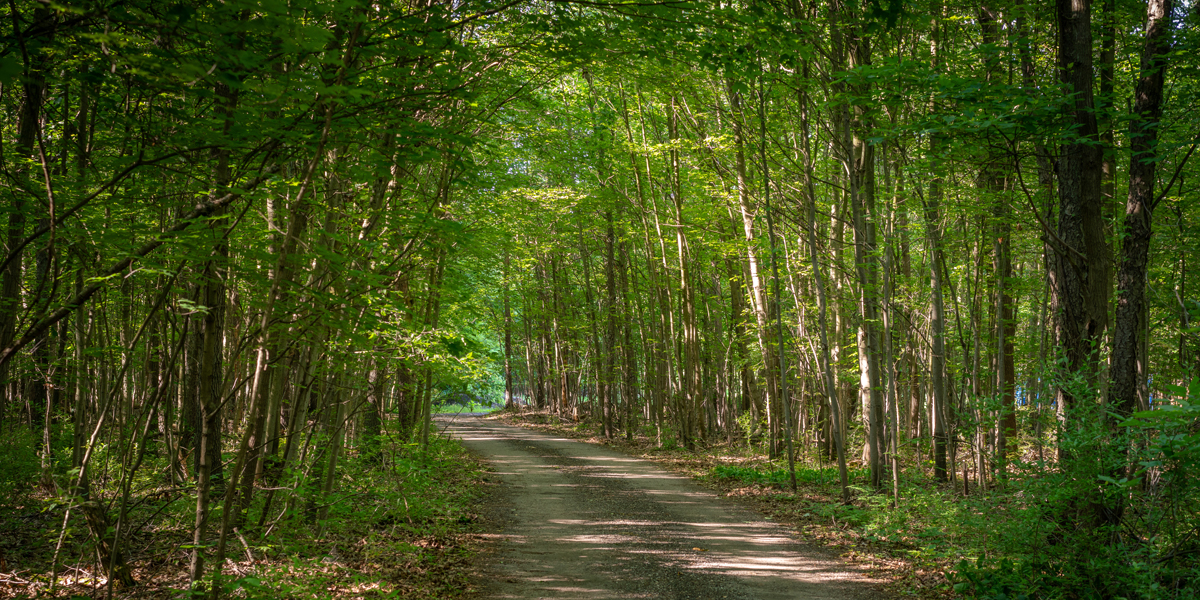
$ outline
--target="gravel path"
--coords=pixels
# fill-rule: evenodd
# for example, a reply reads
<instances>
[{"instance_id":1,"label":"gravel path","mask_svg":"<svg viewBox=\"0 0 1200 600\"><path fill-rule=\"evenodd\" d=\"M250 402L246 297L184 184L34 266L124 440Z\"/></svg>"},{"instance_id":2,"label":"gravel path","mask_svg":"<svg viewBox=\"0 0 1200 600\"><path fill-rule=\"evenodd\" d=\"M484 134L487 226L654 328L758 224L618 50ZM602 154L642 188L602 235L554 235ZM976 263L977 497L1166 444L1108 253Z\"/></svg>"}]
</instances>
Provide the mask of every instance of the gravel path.
<instances>
[{"instance_id":1,"label":"gravel path","mask_svg":"<svg viewBox=\"0 0 1200 600\"><path fill-rule=\"evenodd\" d=\"M463 415L441 424L492 465L502 489L496 509L502 529L500 547L487 568L491 581L481 583L482 598L547 599L605 599L628 598L699 599L802 599L859 600L882 597L866 576L821 550L793 540L788 531L701 488L683 476L672 474L647 461L600 447Z\"/></svg>"}]
</instances>

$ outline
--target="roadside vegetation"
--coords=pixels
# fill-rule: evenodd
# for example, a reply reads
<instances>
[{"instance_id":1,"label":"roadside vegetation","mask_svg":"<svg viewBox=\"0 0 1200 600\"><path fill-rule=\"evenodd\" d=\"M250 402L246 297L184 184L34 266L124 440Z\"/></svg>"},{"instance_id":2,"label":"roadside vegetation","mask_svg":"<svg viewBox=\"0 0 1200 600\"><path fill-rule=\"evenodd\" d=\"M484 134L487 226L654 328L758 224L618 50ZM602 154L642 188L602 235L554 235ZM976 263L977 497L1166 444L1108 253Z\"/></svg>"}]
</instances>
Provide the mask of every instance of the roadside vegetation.
<instances>
[{"instance_id":1,"label":"roadside vegetation","mask_svg":"<svg viewBox=\"0 0 1200 600\"><path fill-rule=\"evenodd\" d=\"M373 459L352 450L339 467L336 491L325 495L314 484L320 473L311 462L294 471L274 473L272 486L289 494L262 494L249 511L247 522L237 529L223 578L218 582L223 596L238 598L348 599L367 598L439 599L460 597L472 591L474 556L483 546L476 534L487 487L481 470L456 441L435 435L426 448L389 437ZM67 506L36 485L37 464L33 453L13 451L22 446L0 441L0 511L7 515L0 523L0 597L27 598L109 596L86 532L77 527L61 528ZM178 598L189 591L188 558L195 499L187 488L173 486L161 477L162 457L150 455L145 473L134 485L143 501L127 506L128 535L124 552L138 587L114 586L113 598ZM101 499L120 498L117 478L96 477L92 494ZM209 577L195 593L208 596L215 582ZM97 465L116 471L120 466L102 461Z\"/></svg>"}]
</instances>

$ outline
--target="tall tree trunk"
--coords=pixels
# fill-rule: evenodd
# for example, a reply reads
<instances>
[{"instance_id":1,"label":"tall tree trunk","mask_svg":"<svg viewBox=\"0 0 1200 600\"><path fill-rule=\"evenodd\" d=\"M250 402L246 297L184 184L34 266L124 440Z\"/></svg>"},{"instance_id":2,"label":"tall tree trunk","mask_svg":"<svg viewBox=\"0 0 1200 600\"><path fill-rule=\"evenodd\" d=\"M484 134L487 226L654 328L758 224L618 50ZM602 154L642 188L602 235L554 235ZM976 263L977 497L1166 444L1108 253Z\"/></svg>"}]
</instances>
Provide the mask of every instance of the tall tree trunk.
<instances>
[{"instance_id":1,"label":"tall tree trunk","mask_svg":"<svg viewBox=\"0 0 1200 600\"><path fill-rule=\"evenodd\" d=\"M881 353L878 317L878 272L876 248L874 164L874 147L867 142L864 134L869 127L862 107L856 107L853 115L845 114L844 142L847 154L846 169L850 183L850 200L853 213L856 271L859 287L859 343L860 395L866 417L867 437L866 450L872 488L881 487L882 459L881 448L883 428L883 414L879 359ZM869 39L864 36L854 35L847 40L850 69L870 65L870 52ZM854 93L860 97L868 91L860 86Z\"/></svg>"},{"instance_id":2,"label":"tall tree trunk","mask_svg":"<svg viewBox=\"0 0 1200 600\"><path fill-rule=\"evenodd\" d=\"M993 206L993 222L992 249L995 280L995 340L996 388L1000 403L999 424L997 430L996 452L998 476L1005 477L1009 450L1016 450L1014 337L1016 328L1014 308L1009 293L1012 272L1011 251L1011 229L1008 200L1002 195L1007 188L1005 174L1001 167L1007 164L1006 157L996 150L989 150L979 176L980 187L989 192ZM985 62L985 76L990 85L1001 77L999 54L1000 30L998 12L985 2L979 7L979 20L984 44L988 46Z\"/></svg>"},{"instance_id":3,"label":"tall tree trunk","mask_svg":"<svg viewBox=\"0 0 1200 600\"><path fill-rule=\"evenodd\" d=\"M612 209L605 209L605 277L606 303L605 312L606 318L604 352L605 369L601 375L599 385L605 386L606 392L603 396L605 403L603 407L603 431L606 438L611 439L614 434L614 421L617 411L616 392L619 388L617 375L618 365L616 345L617 331L617 314L615 236L616 238Z\"/></svg>"},{"instance_id":4,"label":"tall tree trunk","mask_svg":"<svg viewBox=\"0 0 1200 600\"><path fill-rule=\"evenodd\" d=\"M760 126L760 155L764 205L768 227L769 248L771 255L777 341L777 348L779 372L779 394L782 411L782 419L781 428L784 434L786 455L792 492L797 492L792 433L793 429L791 411L791 403L787 386L788 373L784 341L779 270L779 255L777 251L773 212L771 204L769 166L767 159L767 126L765 109L766 97L763 81L764 74L760 72L758 96L758 114Z\"/></svg>"},{"instance_id":5,"label":"tall tree trunk","mask_svg":"<svg viewBox=\"0 0 1200 600\"><path fill-rule=\"evenodd\" d=\"M1120 205L1116 197L1116 162L1118 149L1115 142L1115 127L1116 119L1114 83L1116 62L1115 47L1118 34L1116 15L1116 0L1103 0L1099 22L1100 32L1099 38L1100 50L1098 57L1099 93L1096 99L1096 107L1102 155L1101 162L1101 220L1106 233L1118 222L1117 211ZM1106 286L1112 286L1115 264L1113 254L1120 240L1114 237L1113 246L1105 245L1105 270L1104 281ZM1097 388L1101 398L1108 398L1108 370L1099 367ZM1112 333L1110 329L1108 341L1111 347Z\"/></svg>"},{"instance_id":6,"label":"tall tree trunk","mask_svg":"<svg viewBox=\"0 0 1200 600\"><path fill-rule=\"evenodd\" d=\"M842 434L844 428L841 421L844 417L838 400L837 387L832 361L828 331L827 298L818 251L816 229L816 198L813 173L814 163L810 143L809 104L806 91L801 93L801 141L804 158L805 195L808 203L805 229L818 301L818 323L820 342L819 364L826 402L831 416L830 433L836 453L843 502L849 502L848 474L846 460L845 444ZM804 65L805 79L810 74L807 60Z\"/></svg>"},{"instance_id":7,"label":"tall tree trunk","mask_svg":"<svg viewBox=\"0 0 1200 600\"><path fill-rule=\"evenodd\" d=\"M776 367L778 363L774 348L769 340L770 324L766 294L758 252L755 224L757 210L753 203L750 193L751 186L747 173L745 154L746 137L744 112L740 95L734 91L731 80L726 86L733 115L731 120L734 131L735 155L735 169L737 180L739 208L742 221L750 286L749 291L750 304L755 318L755 332L762 358L764 381L766 396L765 406L769 428L772 434L770 451L773 457L777 451L773 434L775 430L776 409L779 397L779 382Z\"/></svg>"},{"instance_id":8,"label":"tall tree trunk","mask_svg":"<svg viewBox=\"0 0 1200 600\"><path fill-rule=\"evenodd\" d=\"M1059 80L1070 99L1065 105L1066 115L1073 126L1074 139L1061 145L1057 171L1059 182L1058 244L1055 248L1053 299L1056 316L1056 341L1065 359L1062 381L1070 381L1073 374L1084 373L1088 382L1095 383L1098 342L1106 328L1109 291L1108 278L1108 251L1103 229L1101 184L1102 156L1093 96L1093 53L1090 0L1057 0ZM1060 384L1057 394L1066 425L1078 400L1078 392ZM1060 459L1066 459L1064 448L1059 446Z\"/></svg>"},{"instance_id":9,"label":"tall tree trunk","mask_svg":"<svg viewBox=\"0 0 1200 600\"><path fill-rule=\"evenodd\" d=\"M512 318L510 306L510 280L511 254L510 250L506 245L503 262L503 288L504 334L504 379L505 383L504 400L504 405L506 409L514 408L512 369Z\"/></svg>"},{"instance_id":10,"label":"tall tree trunk","mask_svg":"<svg viewBox=\"0 0 1200 600\"><path fill-rule=\"evenodd\" d=\"M662 309L650 313L658 315L658 319L650 318L648 328L651 338L648 342L646 371L645 378L648 395L647 402L647 418L653 422L656 428L657 445L662 446L661 431L662 412L667 384L668 359L664 344L666 337L664 322L668 311L662 306L669 306L669 302L663 303L663 298L669 297L669 287L661 284L652 241L649 220L646 216L648 209L646 198L646 185L642 162L634 149L636 141L630 120L628 106L623 87L619 85L621 100L622 119L626 133L626 140L630 147L629 160L635 183L637 207L642 220L643 243L648 287L653 292L648 302L651 306L658 306ZM645 158L646 171L649 172L649 159ZM661 233L656 230L656 238L661 242ZM658 224L656 211L654 217L656 228ZM642 138L644 142L645 135L643 126ZM649 203L656 208L657 203Z\"/></svg>"},{"instance_id":11,"label":"tall tree trunk","mask_svg":"<svg viewBox=\"0 0 1200 600\"><path fill-rule=\"evenodd\" d=\"M941 154L944 150L944 140L936 133L930 137L929 154L932 158L934 173L928 184L928 192L924 208L929 256L930 288L931 292L930 323L932 347L930 351L930 429L933 440L934 476L937 481L944 482L948 480L947 459L948 434L946 419L949 413L947 407L946 364L946 349L945 342L946 328L944 304L942 292L943 256L942 252L940 204L943 196L941 170ZM938 1L931 33L931 51L934 71L942 69L942 29L941 18L945 7Z\"/></svg>"},{"instance_id":12,"label":"tall tree trunk","mask_svg":"<svg viewBox=\"0 0 1200 600\"><path fill-rule=\"evenodd\" d=\"M1139 407L1139 392L1149 370L1142 360L1147 341L1141 323L1145 309L1149 248L1152 231L1152 213L1154 209L1159 122L1162 112L1165 73L1171 48L1170 39L1172 0L1148 0L1146 30L1133 106L1133 119L1130 124L1130 149L1129 186L1124 223L1124 232L1118 280L1118 298L1111 356L1110 385L1110 404L1117 415L1127 417Z\"/></svg>"},{"instance_id":13,"label":"tall tree trunk","mask_svg":"<svg viewBox=\"0 0 1200 600\"><path fill-rule=\"evenodd\" d=\"M204 576L204 539L207 533L209 511L209 493L214 483L221 492L224 481L221 454L222 416L223 412L225 315L227 302L226 283L229 254L228 238L222 231L222 220L217 219L208 226L208 233L213 245L210 256L201 273L198 293L199 305L205 307L200 322L198 344L193 344L193 351L198 352L192 367L198 370L195 378L197 391L196 404L197 416L201 421L201 439L196 448L197 473L199 478L193 535L194 546L189 575L193 586ZM215 165L210 198L220 197L230 180L228 148L216 148L212 153ZM232 113L237 101L237 93L220 83L217 90L225 118L224 132L227 136L232 125ZM214 215L218 217L226 212L223 207Z\"/></svg>"},{"instance_id":14,"label":"tall tree trunk","mask_svg":"<svg viewBox=\"0 0 1200 600\"><path fill-rule=\"evenodd\" d=\"M446 259L445 252L439 252L435 264L429 267L429 280L424 322L425 331L432 332L437 331L441 307L440 289L443 279ZM428 448L432 417L432 365L426 365L424 371L424 379L422 400L420 404L421 416L421 448Z\"/></svg>"},{"instance_id":15,"label":"tall tree trunk","mask_svg":"<svg viewBox=\"0 0 1200 600\"><path fill-rule=\"evenodd\" d=\"M588 244L584 237L584 226L583 215L577 215L579 222L577 228L577 236L583 268L583 284L587 309L589 339L591 346L592 370L594 374L594 385L595 395L590 397L594 408L598 399L600 415L593 410L592 417L599 417L602 421L607 408L603 355L604 351L600 330L599 318L592 286L591 267L590 269L591 257ZM551 286L553 290L553 281Z\"/></svg>"},{"instance_id":16,"label":"tall tree trunk","mask_svg":"<svg viewBox=\"0 0 1200 600\"><path fill-rule=\"evenodd\" d=\"M898 507L900 499L899 437L901 425L900 421L898 384L899 366L895 356L896 309L894 289L895 281L897 210L900 182L893 188L887 151L890 145L884 144L880 149L886 202L882 215L884 220L884 237L881 268L882 273L880 310L882 337L882 375L885 379L884 424L887 435L883 436L882 449L886 451L888 463L892 478L893 507Z\"/></svg>"},{"instance_id":17,"label":"tall tree trunk","mask_svg":"<svg viewBox=\"0 0 1200 600\"><path fill-rule=\"evenodd\" d=\"M622 328L623 337L622 344L622 354L624 359L622 396L624 401L625 415L625 432L627 441L632 441L638 427L635 410L635 401L637 397L638 382L637 369L637 353L633 343L632 308L636 300L631 297L629 278L630 265L629 250L629 242L623 235L620 244L618 259L619 260L621 312L624 316Z\"/></svg>"},{"instance_id":18,"label":"tall tree trunk","mask_svg":"<svg viewBox=\"0 0 1200 600\"><path fill-rule=\"evenodd\" d=\"M931 298L931 328L932 348L930 354L930 382L932 401L930 409L934 447L934 478L942 482L947 481L947 454L948 436L946 419L948 414L945 377L946 371L946 322L942 288L942 245L940 231L940 203L942 196L941 177L935 177L930 181L925 210L925 217L928 242L930 250L929 267ZM937 138L931 140L931 155L936 157L941 147Z\"/></svg>"},{"instance_id":19,"label":"tall tree trunk","mask_svg":"<svg viewBox=\"0 0 1200 600\"><path fill-rule=\"evenodd\" d=\"M39 162L34 148L40 138L41 118L46 86L45 73L50 57L50 53L37 51L40 46L51 44L58 18L48 8L38 7L33 10L32 23L27 31L43 31L46 38L26 41L19 26L19 15L11 14L23 65L22 89L23 95L17 125L17 140L12 152L17 164L3 166L21 183L10 189L11 206L8 210L8 225L0 285L0 348L9 348L16 337L17 317L21 310L22 264L23 258L21 244L25 237L26 219L31 211L24 190L35 190L43 187L32 182L37 178L32 168L26 166L23 161ZM9 384L10 363L6 362L0 365L0 427L4 426L4 415L8 406L15 398L10 397L12 388ZM33 206L35 214L41 212L39 201Z\"/></svg>"},{"instance_id":20,"label":"tall tree trunk","mask_svg":"<svg viewBox=\"0 0 1200 600\"><path fill-rule=\"evenodd\" d=\"M679 402L679 420L683 445L690 450L694 448L694 425L696 409L702 394L699 366L699 337L696 320L695 297L689 267L689 248L684 224L681 168L678 149L674 143L678 138L678 115L675 97L671 101L668 123L669 135L672 142L670 153L670 191L675 210L675 223L677 250L679 263L681 328L683 333L681 358L682 366Z\"/></svg>"}]
</instances>

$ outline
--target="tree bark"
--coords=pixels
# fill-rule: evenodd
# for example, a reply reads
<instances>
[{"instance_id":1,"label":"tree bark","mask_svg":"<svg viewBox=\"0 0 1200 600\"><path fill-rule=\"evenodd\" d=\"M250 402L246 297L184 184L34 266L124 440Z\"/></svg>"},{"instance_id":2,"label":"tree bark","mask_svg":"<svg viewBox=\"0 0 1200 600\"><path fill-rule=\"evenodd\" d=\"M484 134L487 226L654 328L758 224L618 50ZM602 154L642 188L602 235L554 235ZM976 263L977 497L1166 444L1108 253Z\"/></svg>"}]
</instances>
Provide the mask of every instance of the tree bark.
<instances>
[{"instance_id":1,"label":"tree bark","mask_svg":"<svg viewBox=\"0 0 1200 600\"><path fill-rule=\"evenodd\" d=\"M1139 407L1139 391L1149 369L1141 360L1146 342L1141 323L1145 308L1147 276L1156 177L1158 130L1163 107L1163 91L1170 50L1170 17L1173 0L1149 0L1147 7L1146 33L1141 57L1139 78L1136 85L1130 133L1129 189L1126 204L1123 241L1118 279L1118 298L1111 356L1109 400L1114 412L1121 417L1127 417Z\"/></svg>"},{"instance_id":2,"label":"tree bark","mask_svg":"<svg viewBox=\"0 0 1200 600\"><path fill-rule=\"evenodd\" d=\"M1056 316L1056 341L1064 355L1066 372L1061 375L1062 381L1070 381L1073 375L1082 373L1090 384L1096 384L1097 343L1106 327L1109 291L1107 248L1103 229L1101 184L1102 156L1093 93L1091 0L1057 0L1059 81L1070 96L1065 106L1066 115L1073 126L1074 139L1061 145L1058 164L1059 200L1057 235L1060 242L1055 249L1053 299ZM1068 423L1081 391L1061 384L1057 392L1059 405L1063 408L1063 426ZM1060 445L1060 460L1067 457Z\"/></svg>"},{"instance_id":3,"label":"tree bark","mask_svg":"<svg viewBox=\"0 0 1200 600\"><path fill-rule=\"evenodd\" d=\"M876 250L874 149L863 134L869 127L864 110L857 106L851 115L849 107L844 117L843 141L853 218L856 272L859 288L859 331L858 335L860 382L860 396L863 406L867 430L866 455L872 488L879 488L882 481L882 460L883 406L879 360L881 352L878 319L878 260ZM870 65L870 39L857 32L845 38L850 69ZM857 86L853 94L862 98L867 92L864 86Z\"/></svg>"}]
</instances>

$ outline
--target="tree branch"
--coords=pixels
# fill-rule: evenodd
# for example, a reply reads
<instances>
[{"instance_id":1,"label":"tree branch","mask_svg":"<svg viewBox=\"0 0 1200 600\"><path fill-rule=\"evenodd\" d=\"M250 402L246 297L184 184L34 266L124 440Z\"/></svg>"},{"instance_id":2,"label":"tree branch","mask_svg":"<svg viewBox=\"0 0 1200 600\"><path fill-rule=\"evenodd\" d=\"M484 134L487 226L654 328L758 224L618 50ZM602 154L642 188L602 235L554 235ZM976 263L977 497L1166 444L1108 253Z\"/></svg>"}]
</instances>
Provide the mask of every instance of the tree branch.
<instances>
[{"instance_id":1,"label":"tree branch","mask_svg":"<svg viewBox=\"0 0 1200 600\"><path fill-rule=\"evenodd\" d=\"M1152 212L1166 195L1170 189L1176 182L1187 162L1200 144L1194 143L1180 162L1177 167L1171 179L1158 196L1153 201L1150 206Z\"/></svg>"},{"instance_id":2,"label":"tree branch","mask_svg":"<svg viewBox=\"0 0 1200 600\"><path fill-rule=\"evenodd\" d=\"M130 255L114 264L108 269L93 279L96 279L62 307L35 323L16 341L10 346L0 351L0 367L9 362L17 352L27 345L52 326L79 308L101 289L107 279L124 271L135 261L148 255L179 233L188 228L196 219L207 216L241 198L243 193L258 186L278 170L278 165L267 168L261 175L250 180L238 191L229 193L222 197L212 201L199 203L193 210L178 220L174 226L143 245Z\"/></svg>"}]
</instances>

